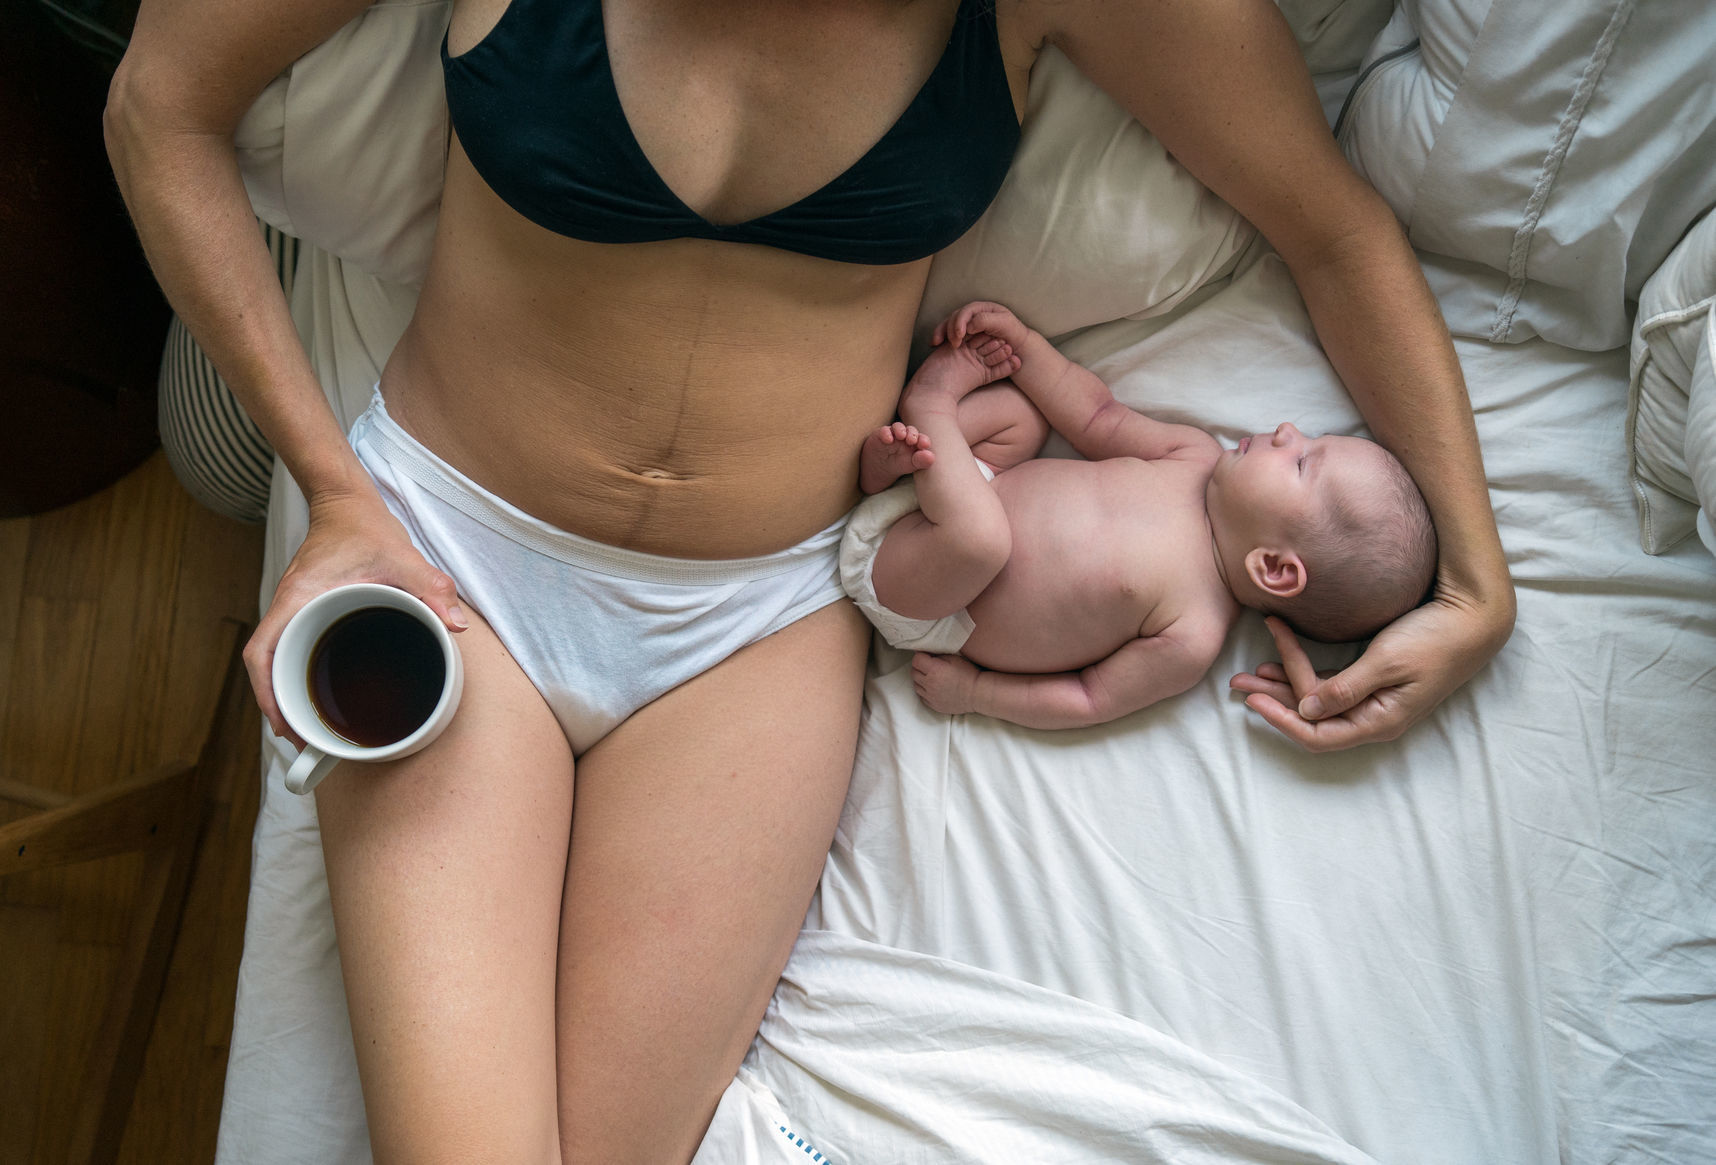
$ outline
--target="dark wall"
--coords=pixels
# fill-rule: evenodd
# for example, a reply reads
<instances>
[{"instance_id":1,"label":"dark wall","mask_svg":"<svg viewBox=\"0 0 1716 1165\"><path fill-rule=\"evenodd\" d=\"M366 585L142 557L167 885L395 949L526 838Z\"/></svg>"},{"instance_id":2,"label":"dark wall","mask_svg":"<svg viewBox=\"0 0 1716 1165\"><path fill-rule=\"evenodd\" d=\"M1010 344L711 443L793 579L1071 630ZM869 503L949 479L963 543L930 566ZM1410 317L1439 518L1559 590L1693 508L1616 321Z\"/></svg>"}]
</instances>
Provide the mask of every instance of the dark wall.
<instances>
[{"instance_id":1,"label":"dark wall","mask_svg":"<svg viewBox=\"0 0 1716 1165\"><path fill-rule=\"evenodd\" d=\"M144 262L109 168L102 139L101 117L113 54L90 49L104 38L86 30L75 40L44 9L28 0L0 1L0 420L0 518L40 512L95 492L138 464L155 446L155 380L170 312ZM128 16L95 9L95 14L129 27ZM121 40L116 32L105 39L111 48Z\"/></svg>"}]
</instances>

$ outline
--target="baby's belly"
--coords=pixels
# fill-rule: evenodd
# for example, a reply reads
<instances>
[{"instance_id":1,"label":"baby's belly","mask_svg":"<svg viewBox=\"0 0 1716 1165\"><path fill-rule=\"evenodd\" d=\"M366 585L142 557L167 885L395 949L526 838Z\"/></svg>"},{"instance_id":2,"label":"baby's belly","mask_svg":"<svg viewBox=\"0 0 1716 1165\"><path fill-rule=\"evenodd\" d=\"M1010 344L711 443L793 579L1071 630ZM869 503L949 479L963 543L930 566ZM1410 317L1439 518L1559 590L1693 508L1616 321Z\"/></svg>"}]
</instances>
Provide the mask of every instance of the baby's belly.
<instances>
[{"instance_id":1,"label":"baby's belly","mask_svg":"<svg viewBox=\"0 0 1716 1165\"><path fill-rule=\"evenodd\" d=\"M1097 594L1070 586L1064 572L1059 579L1001 578L966 608L976 627L960 653L983 668L1018 673L1050 673L1077 670L1100 661L1138 636L1144 615L1133 596Z\"/></svg>"},{"instance_id":2,"label":"baby's belly","mask_svg":"<svg viewBox=\"0 0 1716 1165\"><path fill-rule=\"evenodd\" d=\"M1018 673L1048 673L1075 670L1100 661L1137 636L1160 599L1152 508L1131 488L1117 491L1114 478L1127 467L1112 463L1047 458L1029 461L1003 473L994 483L1007 512L1012 532L1012 555L1000 574L966 609L976 627L961 653L982 667Z\"/></svg>"}]
</instances>

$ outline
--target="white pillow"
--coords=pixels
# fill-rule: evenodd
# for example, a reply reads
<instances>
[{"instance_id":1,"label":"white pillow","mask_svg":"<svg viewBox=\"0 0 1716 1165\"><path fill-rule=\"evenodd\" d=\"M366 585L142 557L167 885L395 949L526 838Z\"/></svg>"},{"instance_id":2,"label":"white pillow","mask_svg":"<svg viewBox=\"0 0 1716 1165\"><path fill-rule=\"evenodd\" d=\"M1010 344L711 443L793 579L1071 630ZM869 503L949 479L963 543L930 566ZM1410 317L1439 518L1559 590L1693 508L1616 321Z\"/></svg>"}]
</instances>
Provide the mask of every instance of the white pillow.
<instances>
[{"instance_id":1,"label":"white pillow","mask_svg":"<svg viewBox=\"0 0 1716 1165\"><path fill-rule=\"evenodd\" d=\"M1569 347L1595 351L1626 344L1630 323L1628 305L1692 222L1716 201L1716 71L1716 3L1591 0L1404 0L1386 39L1418 47L1376 69L1354 93L1341 134L1348 155L1391 203L1423 257L1428 276L1455 333L1502 343L1541 336Z\"/></svg>"},{"instance_id":2,"label":"white pillow","mask_svg":"<svg viewBox=\"0 0 1716 1165\"><path fill-rule=\"evenodd\" d=\"M1358 68L1375 35L1388 21L1394 9L1394 0L1276 0L1278 7L1292 29L1313 75L1348 72Z\"/></svg>"},{"instance_id":3,"label":"white pillow","mask_svg":"<svg viewBox=\"0 0 1716 1165\"><path fill-rule=\"evenodd\" d=\"M918 319L920 344L939 321L966 301L987 298L1004 304L1044 335L1055 337L1088 325L1124 318L1142 318L1168 311L1203 284L1230 272L1236 258L1255 237L1255 229L1188 174L1140 124L1077 70L1057 48L1045 49L1033 68L1019 151L995 201L968 233L935 257Z\"/></svg>"},{"instance_id":4,"label":"white pillow","mask_svg":"<svg viewBox=\"0 0 1716 1165\"><path fill-rule=\"evenodd\" d=\"M381 0L291 66L266 88L234 132L241 172L258 216L293 237L305 240L390 283L421 285L432 245L450 135L438 49L451 12L451 0Z\"/></svg>"},{"instance_id":5,"label":"white pillow","mask_svg":"<svg viewBox=\"0 0 1716 1165\"><path fill-rule=\"evenodd\" d=\"M1238 256L1256 239L1256 230L1198 182L1129 114L1078 71L1059 50L1049 46L1034 64L1019 149L996 201L967 234L935 257L918 320L917 341L921 353L935 324L963 303L980 298L1004 303L1040 332L1053 338L1093 324L1170 312L1197 289L1231 272ZM1336 74L1354 69L1393 8L1393 0L1277 0L1313 72Z\"/></svg>"},{"instance_id":6,"label":"white pillow","mask_svg":"<svg viewBox=\"0 0 1716 1165\"><path fill-rule=\"evenodd\" d=\"M1685 450L1694 487L1700 506L1697 518L1698 533L1707 549L1716 556L1716 306L1706 314L1703 333L1689 389L1688 424Z\"/></svg>"},{"instance_id":7,"label":"white pillow","mask_svg":"<svg viewBox=\"0 0 1716 1165\"><path fill-rule=\"evenodd\" d=\"M1712 371L1712 348L1716 346L1716 213L1699 222L1644 285L1632 341L1628 438L1632 459L1632 480L1639 511L1641 544L1648 554L1662 553L1689 535L1698 523L1701 502L1706 513L1705 529L1716 510L1716 375Z\"/></svg>"}]
</instances>

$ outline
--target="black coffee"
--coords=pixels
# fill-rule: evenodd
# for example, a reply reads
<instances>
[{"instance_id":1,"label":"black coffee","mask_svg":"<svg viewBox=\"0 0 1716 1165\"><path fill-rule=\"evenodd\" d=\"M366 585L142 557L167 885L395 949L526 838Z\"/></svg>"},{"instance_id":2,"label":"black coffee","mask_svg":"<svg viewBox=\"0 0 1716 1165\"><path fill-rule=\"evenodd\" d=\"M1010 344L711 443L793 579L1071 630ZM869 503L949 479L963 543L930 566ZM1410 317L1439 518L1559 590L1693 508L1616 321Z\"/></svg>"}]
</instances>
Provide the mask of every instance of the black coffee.
<instances>
[{"instance_id":1,"label":"black coffee","mask_svg":"<svg viewBox=\"0 0 1716 1165\"><path fill-rule=\"evenodd\" d=\"M376 607L354 610L327 627L311 651L307 677L309 690L317 713L328 728L346 740L364 747L381 747L404 739L430 718L440 698L445 679L445 663L436 634L410 614L392 608Z\"/></svg>"}]
</instances>

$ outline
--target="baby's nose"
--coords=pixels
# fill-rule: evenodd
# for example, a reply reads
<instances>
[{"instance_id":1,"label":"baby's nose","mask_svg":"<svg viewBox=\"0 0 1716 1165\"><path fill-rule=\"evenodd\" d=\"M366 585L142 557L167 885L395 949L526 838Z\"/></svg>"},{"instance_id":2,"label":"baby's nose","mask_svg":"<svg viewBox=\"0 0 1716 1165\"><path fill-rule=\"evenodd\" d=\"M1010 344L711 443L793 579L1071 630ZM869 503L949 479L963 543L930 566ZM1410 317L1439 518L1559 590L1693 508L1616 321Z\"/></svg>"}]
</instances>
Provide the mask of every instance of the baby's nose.
<instances>
[{"instance_id":1,"label":"baby's nose","mask_svg":"<svg viewBox=\"0 0 1716 1165\"><path fill-rule=\"evenodd\" d=\"M1298 438L1301 433L1289 422L1282 422L1273 433L1272 443L1277 446L1284 445Z\"/></svg>"}]
</instances>

